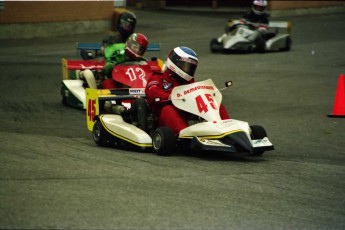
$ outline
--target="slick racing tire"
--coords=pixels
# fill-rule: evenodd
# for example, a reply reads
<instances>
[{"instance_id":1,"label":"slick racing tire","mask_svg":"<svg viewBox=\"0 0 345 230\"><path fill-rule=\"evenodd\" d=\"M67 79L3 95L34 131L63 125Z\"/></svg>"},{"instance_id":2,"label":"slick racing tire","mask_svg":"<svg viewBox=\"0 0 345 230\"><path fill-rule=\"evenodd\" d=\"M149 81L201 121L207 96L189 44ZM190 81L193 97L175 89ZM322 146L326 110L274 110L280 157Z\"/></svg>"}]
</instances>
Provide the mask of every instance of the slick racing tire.
<instances>
[{"instance_id":1,"label":"slick racing tire","mask_svg":"<svg viewBox=\"0 0 345 230\"><path fill-rule=\"evenodd\" d=\"M108 135L107 131L105 129L102 124L100 120L97 120L93 127L93 129L92 133L93 139L97 145L106 147L110 145L110 143L107 137Z\"/></svg>"},{"instance_id":2,"label":"slick racing tire","mask_svg":"<svg viewBox=\"0 0 345 230\"><path fill-rule=\"evenodd\" d=\"M67 104L67 100L66 96L62 96L61 99L62 104L66 106L69 104Z\"/></svg>"},{"instance_id":3,"label":"slick racing tire","mask_svg":"<svg viewBox=\"0 0 345 230\"><path fill-rule=\"evenodd\" d=\"M176 140L175 136L170 128L164 127L159 127L153 132L152 137L152 142L153 148L157 155L164 156L168 156L172 155L175 149L176 141Z\"/></svg>"},{"instance_id":4,"label":"slick racing tire","mask_svg":"<svg viewBox=\"0 0 345 230\"><path fill-rule=\"evenodd\" d=\"M212 53L218 53L222 51L223 50L223 46L221 42L220 44L217 39L212 39L210 43L210 49Z\"/></svg>"},{"instance_id":5,"label":"slick racing tire","mask_svg":"<svg viewBox=\"0 0 345 230\"><path fill-rule=\"evenodd\" d=\"M251 131L251 135L252 139L264 139L262 138L267 137L267 134L265 130L262 126L256 125L252 125L251 127L250 125ZM263 154L266 151L260 150L255 150L253 154L258 156Z\"/></svg>"},{"instance_id":6,"label":"slick racing tire","mask_svg":"<svg viewBox=\"0 0 345 230\"><path fill-rule=\"evenodd\" d=\"M287 37L285 43L285 47L280 49L280 51L290 51L291 50L292 40L290 37Z\"/></svg>"}]
</instances>

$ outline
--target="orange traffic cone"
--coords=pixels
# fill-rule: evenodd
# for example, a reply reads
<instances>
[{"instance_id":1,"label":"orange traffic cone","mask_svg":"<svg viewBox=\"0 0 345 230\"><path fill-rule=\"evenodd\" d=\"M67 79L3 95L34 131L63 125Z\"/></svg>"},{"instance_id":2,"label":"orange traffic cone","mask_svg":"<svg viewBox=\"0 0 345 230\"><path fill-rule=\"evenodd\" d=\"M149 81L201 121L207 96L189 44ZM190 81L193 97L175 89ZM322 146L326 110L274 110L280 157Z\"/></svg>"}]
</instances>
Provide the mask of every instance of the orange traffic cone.
<instances>
[{"instance_id":1,"label":"orange traffic cone","mask_svg":"<svg viewBox=\"0 0 345 230\"><path fill-rule=\"evenodd\" d=\"M333 113L328 115L330 117L345 117L345 76L344 74L340 74L338 79L338 83L336 91L335 101L334 104Z\"/></svg>"}]
</instances>

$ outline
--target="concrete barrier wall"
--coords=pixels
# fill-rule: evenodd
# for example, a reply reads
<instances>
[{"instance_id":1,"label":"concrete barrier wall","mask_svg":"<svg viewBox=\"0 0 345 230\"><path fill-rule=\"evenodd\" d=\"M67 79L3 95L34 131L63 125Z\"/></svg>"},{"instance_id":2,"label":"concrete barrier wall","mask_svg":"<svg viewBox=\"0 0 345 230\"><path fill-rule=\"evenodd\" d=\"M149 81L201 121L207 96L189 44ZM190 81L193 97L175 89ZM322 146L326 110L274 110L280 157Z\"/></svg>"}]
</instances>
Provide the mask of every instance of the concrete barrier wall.
<instances>
[{"instance_id":1,"label":"concrete barrier wall","mask_svg":"<svg viewBox=\"0 0 345 230\"><path fill-rule=\"evenodd\" d=\"M325 7L338 6L345 6L345 1L268 1L270 11L271 10L281 10L296 9L315 8Z\"/></svg>"},{"instance_id":2,"label":"concrete barrier wall","mask_svg":"<svg viewBox=\"0 0 345 230\"><path fill-rule=\"evenodd\" d=\"M56 22L29 23L18 23L4 24L0 24L0 39L19 39L38 38L59 36L72 35L94 33L102 33L107 34L110 28L111 28L111 24L110 20L96 20L88 21L83 21Z\"/></svg>"},{"instance_id":3,"label":"concrete barrier wall","mask_svg":"<svg viewBox=\"0 0 345 230\"><path fill-rule=\"evenodd\" d=\"M61 36L73 34L83 34L88 33L103 32L111 29L112 21L114 18L114 10L113 1L4 1L3 9L0 9L0 39L15 38L31 38L42 37Z\"/></svg>"},{"instance_id":4,"label":"concrete barrier wall","mask_svg":"<svg viewBox=\"0 0 345 230\"><path fill-rule=\"evenodd\" d=\"M92 20L111 20L113 16L114 2L112 1L4 1L3 4L4 8L0 10L0 23L26 23L49 22L54 22ZM345 1L269 1L269 10L299 9L316 7L339 6L345 6ZM128 4L139 3L159 6L165 2L164 0L144 0L140 1L128 0ZM211 0L210 1L210 8L211 6Z\"/></svg>"},{"instance_id":5,"label":"concrete barrier wall","mask_svg":"<svg viewBox=\"0 0 345 230\"><path fill-rule=\"evenodd\" d=\"M114 1L3 1L0 10L0 39L15 38L32 38L39 37L62 36L72 34L83 34L88 33L103 32L110 29L114 29L114 22L116 22L118 17L124 10L120 8L114 8ZM321 11L326 13L339 12L345 12L345 1L269 1L269 8L273 16L275 11L301 10L297 14L308 14L307 10L312 9L335 7L338 9L330 11ZM159 8L165 5L165 0L128 0L126 4L135 3L135 7L144 7L143 3L150 3L150 7L155 7Z\"/></svg>"},{"instance_id":6,"label":"concrete barrier wall","mask_svg":"<svg viewBox=\"0 0 345 230\"><path fill-rule=\"evenodd\" d=\"M253 0L202 0L198 1L194 0L127 0L127 5L133 6L148 7L167 7L176 6L187 7L191 6L196 7L200 6L204 7L208 7L212 8L212 6L225 7L250 6ZM300 1L278 0L268 0L269 8L271 10L297 9L320 7L341 6L345 4L345 1L332 1L328 0L318 1Z\"/></svg>"},{"instance_id":7,"label":"concrete barrier wall","mask_svg":"<svg viewBox=\"0 0 345 230\"><path fill-rule=\"evenodd\" d=\"M113 1L4 1L3 5L3 9L0 9L0 23L31 23L54 22L93 20L110 20L113 15Z\"/></svg>"}]
</instances>

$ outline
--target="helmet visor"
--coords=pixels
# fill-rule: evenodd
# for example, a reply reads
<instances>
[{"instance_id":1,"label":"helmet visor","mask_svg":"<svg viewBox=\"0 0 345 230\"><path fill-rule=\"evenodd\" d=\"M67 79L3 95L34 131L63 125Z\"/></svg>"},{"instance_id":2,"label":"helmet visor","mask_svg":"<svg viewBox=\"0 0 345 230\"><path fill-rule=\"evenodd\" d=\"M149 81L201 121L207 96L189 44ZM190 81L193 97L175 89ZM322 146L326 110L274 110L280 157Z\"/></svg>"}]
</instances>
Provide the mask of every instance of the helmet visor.
<instances>
[{"instance_id":1,"label":"helmet visor","mask_svg":"<svg viewBox=\"0 0 345 230\"><path fill-rule=\"evenodd\" d=\"M121 19L120 22L121 28L126 31L131 31L133 27L132 25L133 23L129 21L127 21L123 19Z\"/></svg>"},{"instance_id":2,"label":"helmet visor","mask_svg":"<svg viewBox=\"0 0 345 230\"><path fill-rule=\"evenodd\" d=\"M139 56L141 56L145 53L146 49L147 48L141 45L135 41L130 39L128 42L128 48L133 52Z\"/></svg>"},{"instance_id":3,"label":"helmet visor","mask_svg":"<svg viewBox=\"0 0 345 230\"><path fill-rule=\"evenodd\" d=\"M253 6L255 10L261 12L265 11L266 6L265 8L265 6L255 5Z\"/></svg>"},{"instance_id":4,"label":"helmet visor","mask_svg":"<svg viewBox=\"0 0 345 230\"><path fill-rule=\"evenodd\" d=\"M176 65L183 71L190 76L194 76L195 70L196 72L197 65L197 61L190 59L186 58L183 58L179 59Z\"/></svg>"}]
</instances>

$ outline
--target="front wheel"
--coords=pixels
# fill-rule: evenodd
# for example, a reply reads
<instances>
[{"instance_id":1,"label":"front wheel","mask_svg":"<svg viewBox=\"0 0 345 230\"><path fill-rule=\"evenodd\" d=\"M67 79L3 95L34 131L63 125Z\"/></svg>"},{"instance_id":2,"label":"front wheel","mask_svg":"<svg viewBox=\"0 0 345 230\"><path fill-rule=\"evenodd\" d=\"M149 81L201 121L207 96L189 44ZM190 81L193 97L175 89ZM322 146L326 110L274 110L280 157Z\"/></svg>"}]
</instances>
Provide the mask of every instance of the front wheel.
<instances>
[{"instance_id":1,"label":"front wheel","mask_svg":"<svg viewBox=\"0 0 345 230\"><path fill-rule=\"evenodd\" d=\"M218 40L214 38L214 39L211 40L210 44L210 48L211 52L215 53L220 52L223 50L223 44L219 42L218 41Z\"/></svg>"},{"instance_id":2,"label":"front wheel","mask_svg":"<svg viewBox=\"0 0 345 230\"><path fill-rule=\"evenodd\" d=\"M170 128L164 127L159 127L153 132L152 139L153 148L157 155L166 156L172 155L175 149L176 141L176 140L175 136Z\"/></svg>"},{"instance_id":3,"label":"front wheel","mask_svg":"<svg viewBox=\"0 0 345 230\"><path fill-rule=\"evenodd\" d=\"M256 49L258 53L265 53L266 51L266 41L260 36L259 36L256 42Z\"/></svg>"},{"instance_id":4,"label":"front wheel","mask_svg":"<svg viewBox=\"0 0 345 230\"><path fill-rule=\"evenodd\" d=\"M252 125L251 127L250 125L251 131L251 136L253 140L259 139L263 139L264 137L268 137L267 136L266 130L261 126L257 125ZM253 154L258 156L263 154L265 152L262 150L255 150Z\"/></svg>"},{"instance_id":5,"label":"front wheel","mask_svg":"<svg viewBox=\"0 0 345 230\"><path fill-rule=\"evenodd\" d=\"M279 50L284 51L290 51L291 50L292 40L290 37L287 37L285 43L285 47Z\"/></svg>"}]
</instances>

